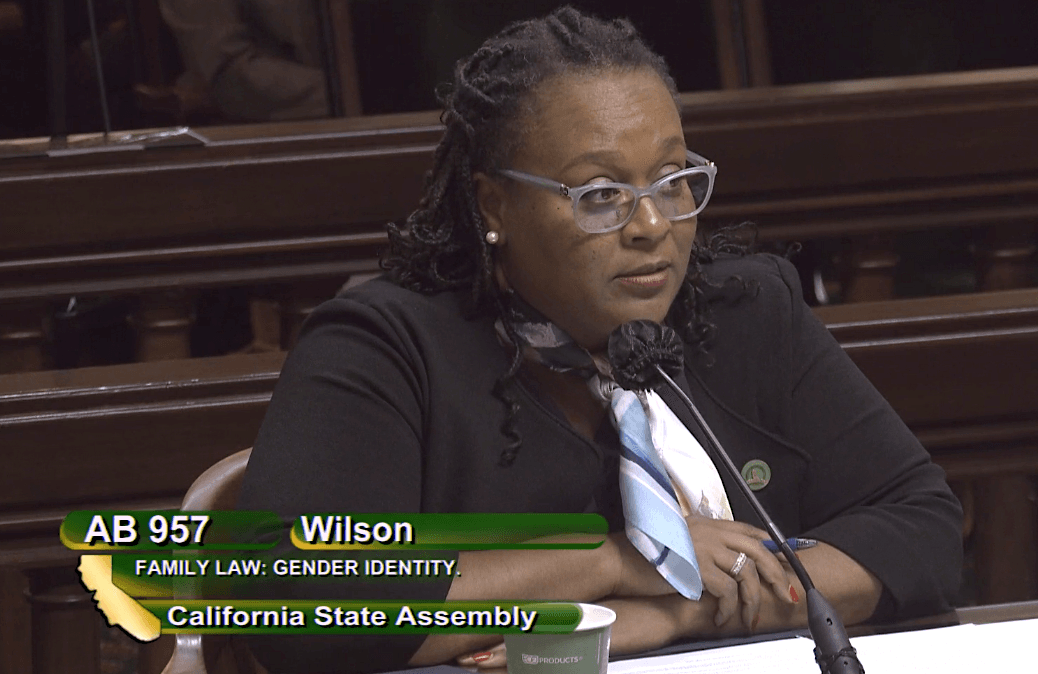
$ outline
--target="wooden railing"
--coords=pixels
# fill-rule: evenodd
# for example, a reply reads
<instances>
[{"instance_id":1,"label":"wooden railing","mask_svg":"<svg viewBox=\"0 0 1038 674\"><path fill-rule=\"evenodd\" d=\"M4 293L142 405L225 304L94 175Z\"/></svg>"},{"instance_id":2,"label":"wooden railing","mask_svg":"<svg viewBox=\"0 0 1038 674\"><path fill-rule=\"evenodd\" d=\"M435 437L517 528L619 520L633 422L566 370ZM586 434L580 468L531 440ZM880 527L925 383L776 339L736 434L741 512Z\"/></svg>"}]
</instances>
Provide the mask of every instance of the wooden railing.
<instances>
[{"instance_id":1,"label":"wooden railing","mask_svg":"<svg viewBox=\"0 0 1038 674\"><path fill-rule=\"evenodd\" d=\"M282 308L288 324L353 273L374 271L377 251L385 244L384 223L403 218L415 206L441 130L435 112L247 127L215 127L200 130L208 143L131 151L0 159L0 203L4 204L0 242L0 372L47 368L44 345L48 307L74 296L135 296L139 361L186 356L193 293L203 288L242 286ZM762 239L788 241L843 240L847 246L841 287L847 302L891 298L898 257L894 237L903 231L974 227L979 290L1029 286L1038 210L1038 140L1032 122L1038 115L1038 67L1008 70L681 95L683 123L689 146L720 164L715 199L704 214L703 226L748 220L758 223Z\"/></svg>"},{"instance_id":2,"label":"wooden railing","mask_svg":"<svg viewBox=\"0 0 1038 674\"><path fill-rule=\"evenodd\" d=\"M974 236L977 289L994 290L1032 285L1030 262L1034 256L1038 215L1038 139L1027 120L1038 110L1038 67L995 71L884 79L683 95L686 140L703 155L719 160L718 197L704 213L711 222L756 221L764 239L803 242L839 238L847 245L842 282L845 302L892 298L898 256L894 238L901 232L929 230L936 236L950 228L979 228Z\"/></svg>"}]
</instances>

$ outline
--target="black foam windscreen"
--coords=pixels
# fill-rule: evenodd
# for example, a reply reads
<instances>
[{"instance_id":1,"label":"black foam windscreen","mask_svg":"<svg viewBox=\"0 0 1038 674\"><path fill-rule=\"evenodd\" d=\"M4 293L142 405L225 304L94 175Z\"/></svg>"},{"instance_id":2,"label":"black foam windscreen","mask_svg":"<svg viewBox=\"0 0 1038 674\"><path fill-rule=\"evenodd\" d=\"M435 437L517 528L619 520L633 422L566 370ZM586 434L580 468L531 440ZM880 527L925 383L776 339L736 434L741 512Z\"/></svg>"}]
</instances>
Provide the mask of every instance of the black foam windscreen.
<instances>
[{"instance_id":1,"label":"black foam windscreen","mask_svg":"<svg viewBox=\"0 0 1038 674\"><path fill-rule=\"evenodd\" d=\"M680 338L674 330L662 324L646 320L636 320L621 325L611 333L608 342L608 355L614 379L620 387L630 390L652 389L660 382L660 376L655 366L659 365L671 377L679 375L683 366L683 346Z\"/></svg>"}]
</instances>

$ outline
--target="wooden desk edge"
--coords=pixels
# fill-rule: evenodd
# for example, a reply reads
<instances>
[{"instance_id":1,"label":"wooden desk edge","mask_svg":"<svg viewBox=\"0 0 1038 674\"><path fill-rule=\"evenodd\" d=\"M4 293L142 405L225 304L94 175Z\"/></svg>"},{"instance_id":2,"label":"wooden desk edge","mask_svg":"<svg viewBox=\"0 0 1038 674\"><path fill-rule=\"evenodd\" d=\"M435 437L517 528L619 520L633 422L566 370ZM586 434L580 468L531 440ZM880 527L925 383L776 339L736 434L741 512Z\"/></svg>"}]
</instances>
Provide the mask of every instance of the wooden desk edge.
<instances>
[{"instance_id":1,"label":"wooden desk edge","mask_svg":"<svg viewBox=\"0 0 1038 674\"><path fill-rule=\"evenodd\" d=\"M1038 600L957 608L954 613L960 623L982 624L1023 619L1038 618Z\"/></svg>"}]
</instances>

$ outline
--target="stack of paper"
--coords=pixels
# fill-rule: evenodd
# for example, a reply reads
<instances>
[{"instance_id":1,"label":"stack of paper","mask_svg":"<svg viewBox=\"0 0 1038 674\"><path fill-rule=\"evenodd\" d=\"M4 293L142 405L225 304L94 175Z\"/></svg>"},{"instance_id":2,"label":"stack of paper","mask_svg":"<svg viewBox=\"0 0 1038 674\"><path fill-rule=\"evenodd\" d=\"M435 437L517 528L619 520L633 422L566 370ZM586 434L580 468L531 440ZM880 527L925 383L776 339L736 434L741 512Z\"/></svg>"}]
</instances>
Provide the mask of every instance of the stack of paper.
<instances>
[{"instance_id":1,"label":"stack of paper","mask_svg":"<svg viewBox=\"0 0 1038 674\"><path fill-rule=\"evenodd\" d=\"M1030 652L1038 641L1038 619L980 625L967 625L853 638L852 643L867 674L977 674L984 672L1036 671ZM814 660L812 640L804 638L793 638L724 648L611 663L608 669L609 674L793 674L816 674L820 671Z\"/></svg>"}]
</instances>

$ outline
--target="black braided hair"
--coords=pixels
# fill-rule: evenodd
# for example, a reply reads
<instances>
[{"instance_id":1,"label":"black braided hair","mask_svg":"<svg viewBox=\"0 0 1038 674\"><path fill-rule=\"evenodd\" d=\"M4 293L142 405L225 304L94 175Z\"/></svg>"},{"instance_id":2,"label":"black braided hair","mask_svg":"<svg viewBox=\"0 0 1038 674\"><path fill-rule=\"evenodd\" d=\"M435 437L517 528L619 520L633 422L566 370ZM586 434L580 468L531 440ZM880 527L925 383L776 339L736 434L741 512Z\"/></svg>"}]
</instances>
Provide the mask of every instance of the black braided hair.
<instances>
[{"instance_id":1,"label":"black braided hair","mask_svg":"<svg viewBox=\"0 0 1038 674\"><path fill-rule=\"evenodd\" d=\"M434 166L426 178L424 195L404 226L388 225L390 247L381 265L400 286L428 294L449 290L468 290L471 314L504 315L508 300L495 282L493 249L485 240L486 226L477 203L473 174L508 168L511 157L523 139L521 123L534 104L536 87L561 74L648 69L656 73L676 98L676 87L662 58L650 49L627 19L601 20L565 6L542 18L513 23L483 43L474 54L456 63L452 82L438 89L437 96L444 109L440 119L447 128L434 154ZM693 254L687 278L670 315L675 325L688 326L680 331L684 339L703 344L713 332L705 316L705 303L695 301L703 277L698 254ZM509 443L499 462L507 466L513 462L521 442L515 421L518 405L512 386L522 362L522 350L515 348L509 370L496 382L493 394L505 404L508 412L501 428ZM506 333L514 346L520 341L506 320Z\"/></svg>"}]
</instances>

